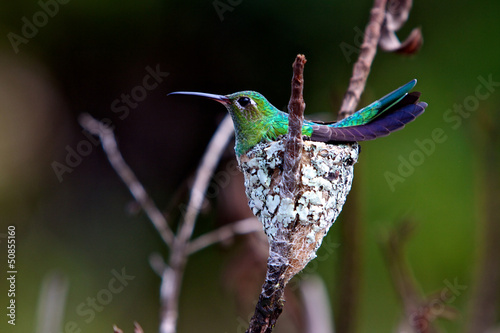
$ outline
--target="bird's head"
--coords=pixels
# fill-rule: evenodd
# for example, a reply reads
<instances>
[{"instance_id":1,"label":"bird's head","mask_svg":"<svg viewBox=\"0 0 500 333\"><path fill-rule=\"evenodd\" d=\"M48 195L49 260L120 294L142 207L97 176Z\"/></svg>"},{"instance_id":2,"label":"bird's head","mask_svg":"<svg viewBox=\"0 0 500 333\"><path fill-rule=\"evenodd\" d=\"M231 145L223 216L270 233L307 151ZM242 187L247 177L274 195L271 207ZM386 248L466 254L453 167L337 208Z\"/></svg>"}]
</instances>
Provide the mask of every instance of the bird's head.
<instances>
[{"instance_id":1,"label":"bird's head","mask_svg":"<svg viewBox=\"0 0 500 333\"><path fill-rule=\"evenodd\" d=\"M263 95L254 91L242 91L227 95L222 95L194 92L183 92L172 92L168 95L177 94L199 96L217 101L224 105L230 114L234 123L236 138L236 145L235 149L238 155L243 153L254 145L261 141L265 136L271 125L274 116L278 113L278 109L271 105Z\"/></svg>"},{"instance_id":2,"label":"bird's head","mask_svg":"<svg viewBox=\"0 0 500 333\"><path fill-rule=\"evenodd\" d=\"M268 116L274 116L273 107L262 94L254 91L242 91L227 95L220 95L196 92L189 92L181 91L168 94L170 95L177 94L197 96L203 97L217 101L224 105L235 121L241 122L250 121L257 121Z\"/></svg>"}]
</instances>

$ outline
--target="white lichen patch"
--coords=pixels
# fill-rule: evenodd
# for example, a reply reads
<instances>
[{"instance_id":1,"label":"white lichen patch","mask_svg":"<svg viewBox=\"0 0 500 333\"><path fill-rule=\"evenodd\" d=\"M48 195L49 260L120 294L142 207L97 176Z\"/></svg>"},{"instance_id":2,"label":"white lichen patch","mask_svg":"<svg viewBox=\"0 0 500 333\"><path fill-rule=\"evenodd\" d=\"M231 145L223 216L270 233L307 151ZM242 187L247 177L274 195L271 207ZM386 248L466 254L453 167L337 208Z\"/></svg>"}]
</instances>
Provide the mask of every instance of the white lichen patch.
<instances>
[{"instance_id":1,"label":"white lichen patch","mask_svg":"<svg viewBox=\"0 0 500 333\"><path fill-rule=\"evenodd\" d=\"M250 208L262 223L269 242L285 241L293 244L289 260L291 269L287 274L290 278L303 268L310 260L314 258L323 238L339 214L352 185L353 173L353 166L357 161L359 149L358 143L333 145L317 142L308 141L304 142L297 195L292 199L280 197L280 191L284 151L284 145L282 140L259 144L237 159L245 177L245 186Z\"/></svg>"},{"instance_id":2,"label":"white lichen patch","mask_svg":"<svg viewBox=\"0 0 500 333\"><path fill-rule=\"evenodd\" d=\"M275 196L269 195L268 194L266 202L269 213L274 214L275 211L280 202L280 198L279 195L273 195Z\"/></svg>"}]
</instances>

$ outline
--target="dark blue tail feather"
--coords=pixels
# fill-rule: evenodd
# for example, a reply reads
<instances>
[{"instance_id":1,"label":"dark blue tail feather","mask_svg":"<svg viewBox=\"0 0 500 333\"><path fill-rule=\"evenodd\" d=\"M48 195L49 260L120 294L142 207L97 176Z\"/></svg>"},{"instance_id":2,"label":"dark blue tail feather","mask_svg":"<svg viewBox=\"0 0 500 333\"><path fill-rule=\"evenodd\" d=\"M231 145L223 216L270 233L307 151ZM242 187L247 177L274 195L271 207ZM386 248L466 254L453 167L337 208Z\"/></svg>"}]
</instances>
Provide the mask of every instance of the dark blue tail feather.
<instances>
[{"instance_id":1,"label":"dark blue tail feather","mask_svg":"<svg viewBox=\"0 0 500 333\"><path fill-rule=\"evenodd\" d=\"M336 127L325 125L313 125L313 133L311 137L312 141L335 142L347 142L372 140L376 138L386 136L395 131L402 129L408 123L412 121L417 117L422 114L427 106L426 102L417 102L421 93L413 92L407 95L400 101L385 112L380 115L369 123L362 125L347 127Z\"/></svg>"}]
</instances>

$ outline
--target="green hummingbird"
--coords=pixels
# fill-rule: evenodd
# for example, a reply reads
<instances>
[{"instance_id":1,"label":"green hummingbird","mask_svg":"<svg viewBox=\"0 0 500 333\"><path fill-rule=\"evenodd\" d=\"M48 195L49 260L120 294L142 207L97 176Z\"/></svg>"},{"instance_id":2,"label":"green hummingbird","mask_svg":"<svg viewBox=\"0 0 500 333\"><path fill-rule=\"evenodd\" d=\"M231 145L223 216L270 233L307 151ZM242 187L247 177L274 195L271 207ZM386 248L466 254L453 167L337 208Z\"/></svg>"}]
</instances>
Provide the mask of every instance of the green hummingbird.
<instances>
[{"instance_id":1,"label":"green hummingbird","mask_svg":"<svg viewBox=\"0 0 500 333\"><path fill-rule=\"evenodd\" d=\"M302 129L302 133L306 139L331 143L365 141L388 135L392 132L401 129L407 124L423 113L427 106L426 102L419 102L420 92L408 92L417 84L415 79L358 111L346 118L337 122L326 123L304 120ZM170 93L169 95L178 94L200 96L220 102L226 107L233 120L236 140L235 151L239 157L260 142L276 140L278 136L288 134L288 113L279 110L274 106L260 93L253 91L242 91L227 95L220 95L196 92L179 91Z\"/></svg>"}]
</instances>

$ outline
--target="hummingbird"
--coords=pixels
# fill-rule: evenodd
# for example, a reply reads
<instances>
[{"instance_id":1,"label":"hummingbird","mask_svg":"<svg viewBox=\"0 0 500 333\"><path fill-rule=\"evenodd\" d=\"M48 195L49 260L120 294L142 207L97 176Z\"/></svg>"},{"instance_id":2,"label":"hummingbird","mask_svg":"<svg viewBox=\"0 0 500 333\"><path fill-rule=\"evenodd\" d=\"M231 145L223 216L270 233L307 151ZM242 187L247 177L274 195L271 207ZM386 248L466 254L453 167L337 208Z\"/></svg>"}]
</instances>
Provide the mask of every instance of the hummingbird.
<instances>
[{"instance_id":1,"label":"hummingbird","mask_svg":"<svg viewBox=\"0 0 500 333\"><path fill-rule=\"evenodd\" d=\"M420 92L409 92L416 85L417 79L411 81L346 118L336 122L327 123L315 121L303 120L302 133L305 139L330 143L352 142L372 140L377 138L386 136L393 132L401 129L407 124L423 113L427 106L426 102L419 102ZM178 91L167 95L189 95L198 96L214 100L223 104L231 116L233 121L235 132L235 152L240 157L260 142L276 140L280 136L288 133L288 113L281 111L274 106L260 93L253 91L242 91L227 95L221 95L196 92Z\"/></svg>"}]
</instances>

